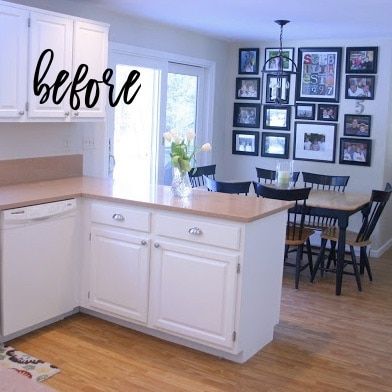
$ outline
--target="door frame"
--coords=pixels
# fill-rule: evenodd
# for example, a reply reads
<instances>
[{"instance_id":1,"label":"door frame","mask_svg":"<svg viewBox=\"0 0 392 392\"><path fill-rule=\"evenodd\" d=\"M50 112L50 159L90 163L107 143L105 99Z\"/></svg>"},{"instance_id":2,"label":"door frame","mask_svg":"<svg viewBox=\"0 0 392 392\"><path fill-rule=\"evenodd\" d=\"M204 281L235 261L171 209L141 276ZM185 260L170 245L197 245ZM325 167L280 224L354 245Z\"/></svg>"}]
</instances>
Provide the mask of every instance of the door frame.
<instances>
[{"instance_id":1,"label":"door frame","mask_svg":"<svg viewBox=\"0 0 392 392\"><path fill-rule=\"evenodd\" d=\"M112 60L113 54L119 54L139 57L142 59L158 62L167 62L166 71L170 63L176 63L186 65L201 67L205 69L205 90L203 96L203 100L205 115L203 118L203 129L199 131L201 141L212 141L213 131L213 121L215 93L215 81L216 63L211 61L194 57L150 49L124 44L113 42L109 42L109 64L112 65ZM113 139L114 109L108 106L107 113L107 122L104 155L104 171L109 178L111 175L111 167L110 163L113 157ZM166 94L161 94L162 99L160 108L159 135L156 143L163 144L163 134L165 130ZM164 166L162 161L163 154L156 159L158 179L163 179ZM198 162L201 165L208 163L204 153ZM163 79L167 81L167 73ZM159 154L158 144L156 150ZM211 159L213 155L209 154ZM164 86L166 92L166 87Z\"/></svg>"}]
</instances>

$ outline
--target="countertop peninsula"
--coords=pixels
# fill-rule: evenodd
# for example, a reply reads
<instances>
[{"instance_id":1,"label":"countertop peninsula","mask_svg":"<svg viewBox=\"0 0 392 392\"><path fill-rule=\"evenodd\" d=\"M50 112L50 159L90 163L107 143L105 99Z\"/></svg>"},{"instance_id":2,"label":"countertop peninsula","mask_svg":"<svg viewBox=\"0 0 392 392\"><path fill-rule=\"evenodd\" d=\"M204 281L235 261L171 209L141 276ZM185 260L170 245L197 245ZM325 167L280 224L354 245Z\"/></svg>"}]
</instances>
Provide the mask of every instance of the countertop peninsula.
<instances>
[{"instance_id":1,"label":"countertop peninsula","mask_svg":"<svg viewBox=\"0 0 392 392\"><path fill-rule=\"evenodd\" d=\"M283 201L258 198L250 196L242 196L208 192L202 189L193 189L192 195L185 199L177 198L172 195L170 187L166 186L145 184L141 185L128 182L117 182L113 180L83 176L53 180L18 184L0 187L0 210L8 209L78 197L88 197L102 200L118 202L152 208L158 208L173 211L179 211L192 214L232 220L240 222L251 222L287 209L293 204Z\"/></svg>"}]
</instances>

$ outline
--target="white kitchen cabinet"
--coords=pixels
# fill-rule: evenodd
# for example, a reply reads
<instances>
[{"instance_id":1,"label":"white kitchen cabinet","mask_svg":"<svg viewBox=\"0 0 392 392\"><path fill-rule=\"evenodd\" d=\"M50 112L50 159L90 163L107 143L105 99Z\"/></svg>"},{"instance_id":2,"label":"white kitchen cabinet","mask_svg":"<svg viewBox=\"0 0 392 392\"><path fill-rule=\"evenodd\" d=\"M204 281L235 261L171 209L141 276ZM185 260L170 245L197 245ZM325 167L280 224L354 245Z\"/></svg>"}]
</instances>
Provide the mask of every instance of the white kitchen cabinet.
<instances>
[{"instance_id":1,"label":"white kitchen cabinet","mask_svg":"<svg viewBox=\"0 0 392 392\"><path fill-rule=\"evenodd\" d=\"M26 68L28 48L28 11L3 5L0 5L0 51L1 55L0 66L0 118L6 118L15 121L25 118L25 112L27 84L27 74Z\"/></svg>"},{"instance_id":2,"label":"white kitchen cabinet","mask_svg":"<svg viewBox=\"0 0 392 392\"><path fill-rule=\"evenodd\" d=\"M38 60L44 50L51 49L54 53L53 61L42 82L48 85L52 86L60 70L69 71L69 76L58 90L57 97L61 96L69 84L73 81L76 71L80 64L88 65L89 71L84 80L78 85L77 90L86 85L89 79L102 80L102 75L107 66L108 46L108 25L74 17L14 4L6 5L2 3L0 7L0 50L2 54L0 65L0 121L54 121L62 122L84 120L99 120L105 117L107 95L106 88L103 83L99 83L100 93L98 102L91 109L85 106L85 92L78 92L81 104L78 110L72 110L70 103L70 90L58 105L53 102L53 90L51 90L49 99L45 103L40 103L43 92L37 97L34 93L33 87L34 75ZM44 73L48 62L48 56L42 63L40 75Z\"/></svg>"},{"instance_id":3,"label":"white kitchen cabinet","mask_svg":"<svg viewBox=\"0 0 392 392\"><path fill-rule=\"evenodd\" d=\"M237 292L237 269L239 265L239 255L233 252L216 249L212 250L197 244L187 245L165 240L155 240L151 261L151 279L149 324L155 328L198 341L228 348L233 346L235 338L235 315Z\"/></svg>"},{"instance_id":4,"label":"white kitchen cabinet","mask_svg":"<svg viewBox=\"0 0 392 392\"><path fill-rule=\"evenodd\" d=\"M80 64L86 64L88 67L88 75L89 79L93 78L99 81L102 80L102 75L107 66L108 48L108 29L106 26L80 21L76 21L74 27L74 32L73 41L74 45L73 60L73 75ZM85 102L85 91L80 93L81 105L79 109L71 112L72 117L87 118L91 117L98 118L105 118L105 105L107 98L106 86L100 82L99 87L100 92L98 102L91 108L86 107Z\"/></svg>"},{"instance_id":5,"label":"white kitchen cabinet","mask_svg":"<svg viewBox=\"0 0 392 392\"><path fill-rule=\"evenodd\" d=\"M93 227L91 231L91 252L89 305L93 307L134 321L145 323L147 319L149 276L149 241L143 236L135 235L120 229L104 227Z\"/></svg>"},{"instance_id":6,"label":"white kitchen cabinet","mask_svg":"<svg viewBox=\"0 0 392 392\"><path fill-rule=\"evenodd\" d=\"M53 50L54 54L53 61L43 81L50 86L54 83L58 74L61 70L65 70L69 72L70 76L58 93L63 94L65 86L69 84L72 73L72 50L73 22L70 18L32 12L30 16L30 45L29 68L29 80L28 97L29 107L28 116L32 118L65 118L70 115L68 93L64 100L59 104L53 103L52 92L46 103L40 103L41 96L35 96L33 89L33 85L34 75L39 57L44 50L49 49ZM48 64L48 61L42 61L41 74L43 74Z\"/></svg>"}]
</instances>

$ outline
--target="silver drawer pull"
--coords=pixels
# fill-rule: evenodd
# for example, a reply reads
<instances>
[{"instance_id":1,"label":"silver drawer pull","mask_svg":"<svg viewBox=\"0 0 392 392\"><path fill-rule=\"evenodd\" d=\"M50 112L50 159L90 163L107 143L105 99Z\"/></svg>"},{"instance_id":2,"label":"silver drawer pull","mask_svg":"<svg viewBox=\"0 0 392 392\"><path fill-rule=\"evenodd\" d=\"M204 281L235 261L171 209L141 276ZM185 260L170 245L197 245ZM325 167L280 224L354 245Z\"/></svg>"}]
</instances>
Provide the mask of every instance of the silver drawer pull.
<instances>
[{"instance_id":1,"label":"silver drawer pull","mask_svg":"<svg viewBox=\"0 0 392 392\"><path fill-rule=\"evenodd\" d=\"M194 235L200 235L202 234L202 230L201 229L197 227L192 227L194 228L190 228L188 231L189 234Z\"/></svg>"},{"instance_id":2,"label":"silver drawer pull","mask_svg":"<svg viewBox=\"0 0 392 392\"><path fill-rule=\"evenodd\" d=\"M161 247L160 246L160 244L158 243L154 243L154 247L157 248Z\"/></svg>"},{"instance_id":3,"label":"silver drawer pull","mask_svg":"<svg viewBox=\"0 0 392 392\"><path fill-rule=\"evenodd\" d=\"M147 241L145 240L141 240L141 245L145 246L147 243Z\"/></svg>"},{"instance_id":4,"label":"silver drawer pull","mask_svg":"<svg viewBox=\"0 0 392 392\"><path fill-rule=\"evenodd\" d=\"M117 221L121 222L125 220L125 217L121 214L119 214L115 213L114 215L113 213L112 219Z\"/></svg>"}]
</instances>

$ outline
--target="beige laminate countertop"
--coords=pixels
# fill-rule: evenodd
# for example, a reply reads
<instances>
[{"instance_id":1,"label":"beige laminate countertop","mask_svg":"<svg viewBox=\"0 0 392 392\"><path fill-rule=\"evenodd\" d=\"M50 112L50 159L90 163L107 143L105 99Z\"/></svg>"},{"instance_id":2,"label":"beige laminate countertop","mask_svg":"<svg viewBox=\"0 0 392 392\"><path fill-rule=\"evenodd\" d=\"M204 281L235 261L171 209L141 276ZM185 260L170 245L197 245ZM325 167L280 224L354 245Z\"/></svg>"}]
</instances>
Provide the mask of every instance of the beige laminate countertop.
<instances>
[{"instance_id":1,"label":"beige laminate countertop","mask_svg":"<svg viewBox=\"0 0 392 392\"><path fill-rule=\"evenodd\" d=\"M75 177L64 179L20 184L0 187L0 210L8 209L43 203L81 196L108 201L118 202L147 207L167 210L232 220L242 222L250 222L287 209L294 204L290 202L210 192L204 190L194 189L191 196L186 199L177 198L172 196L170 187L164 186L138 185L91 177Z\"/></svg>"}]
</instances>

